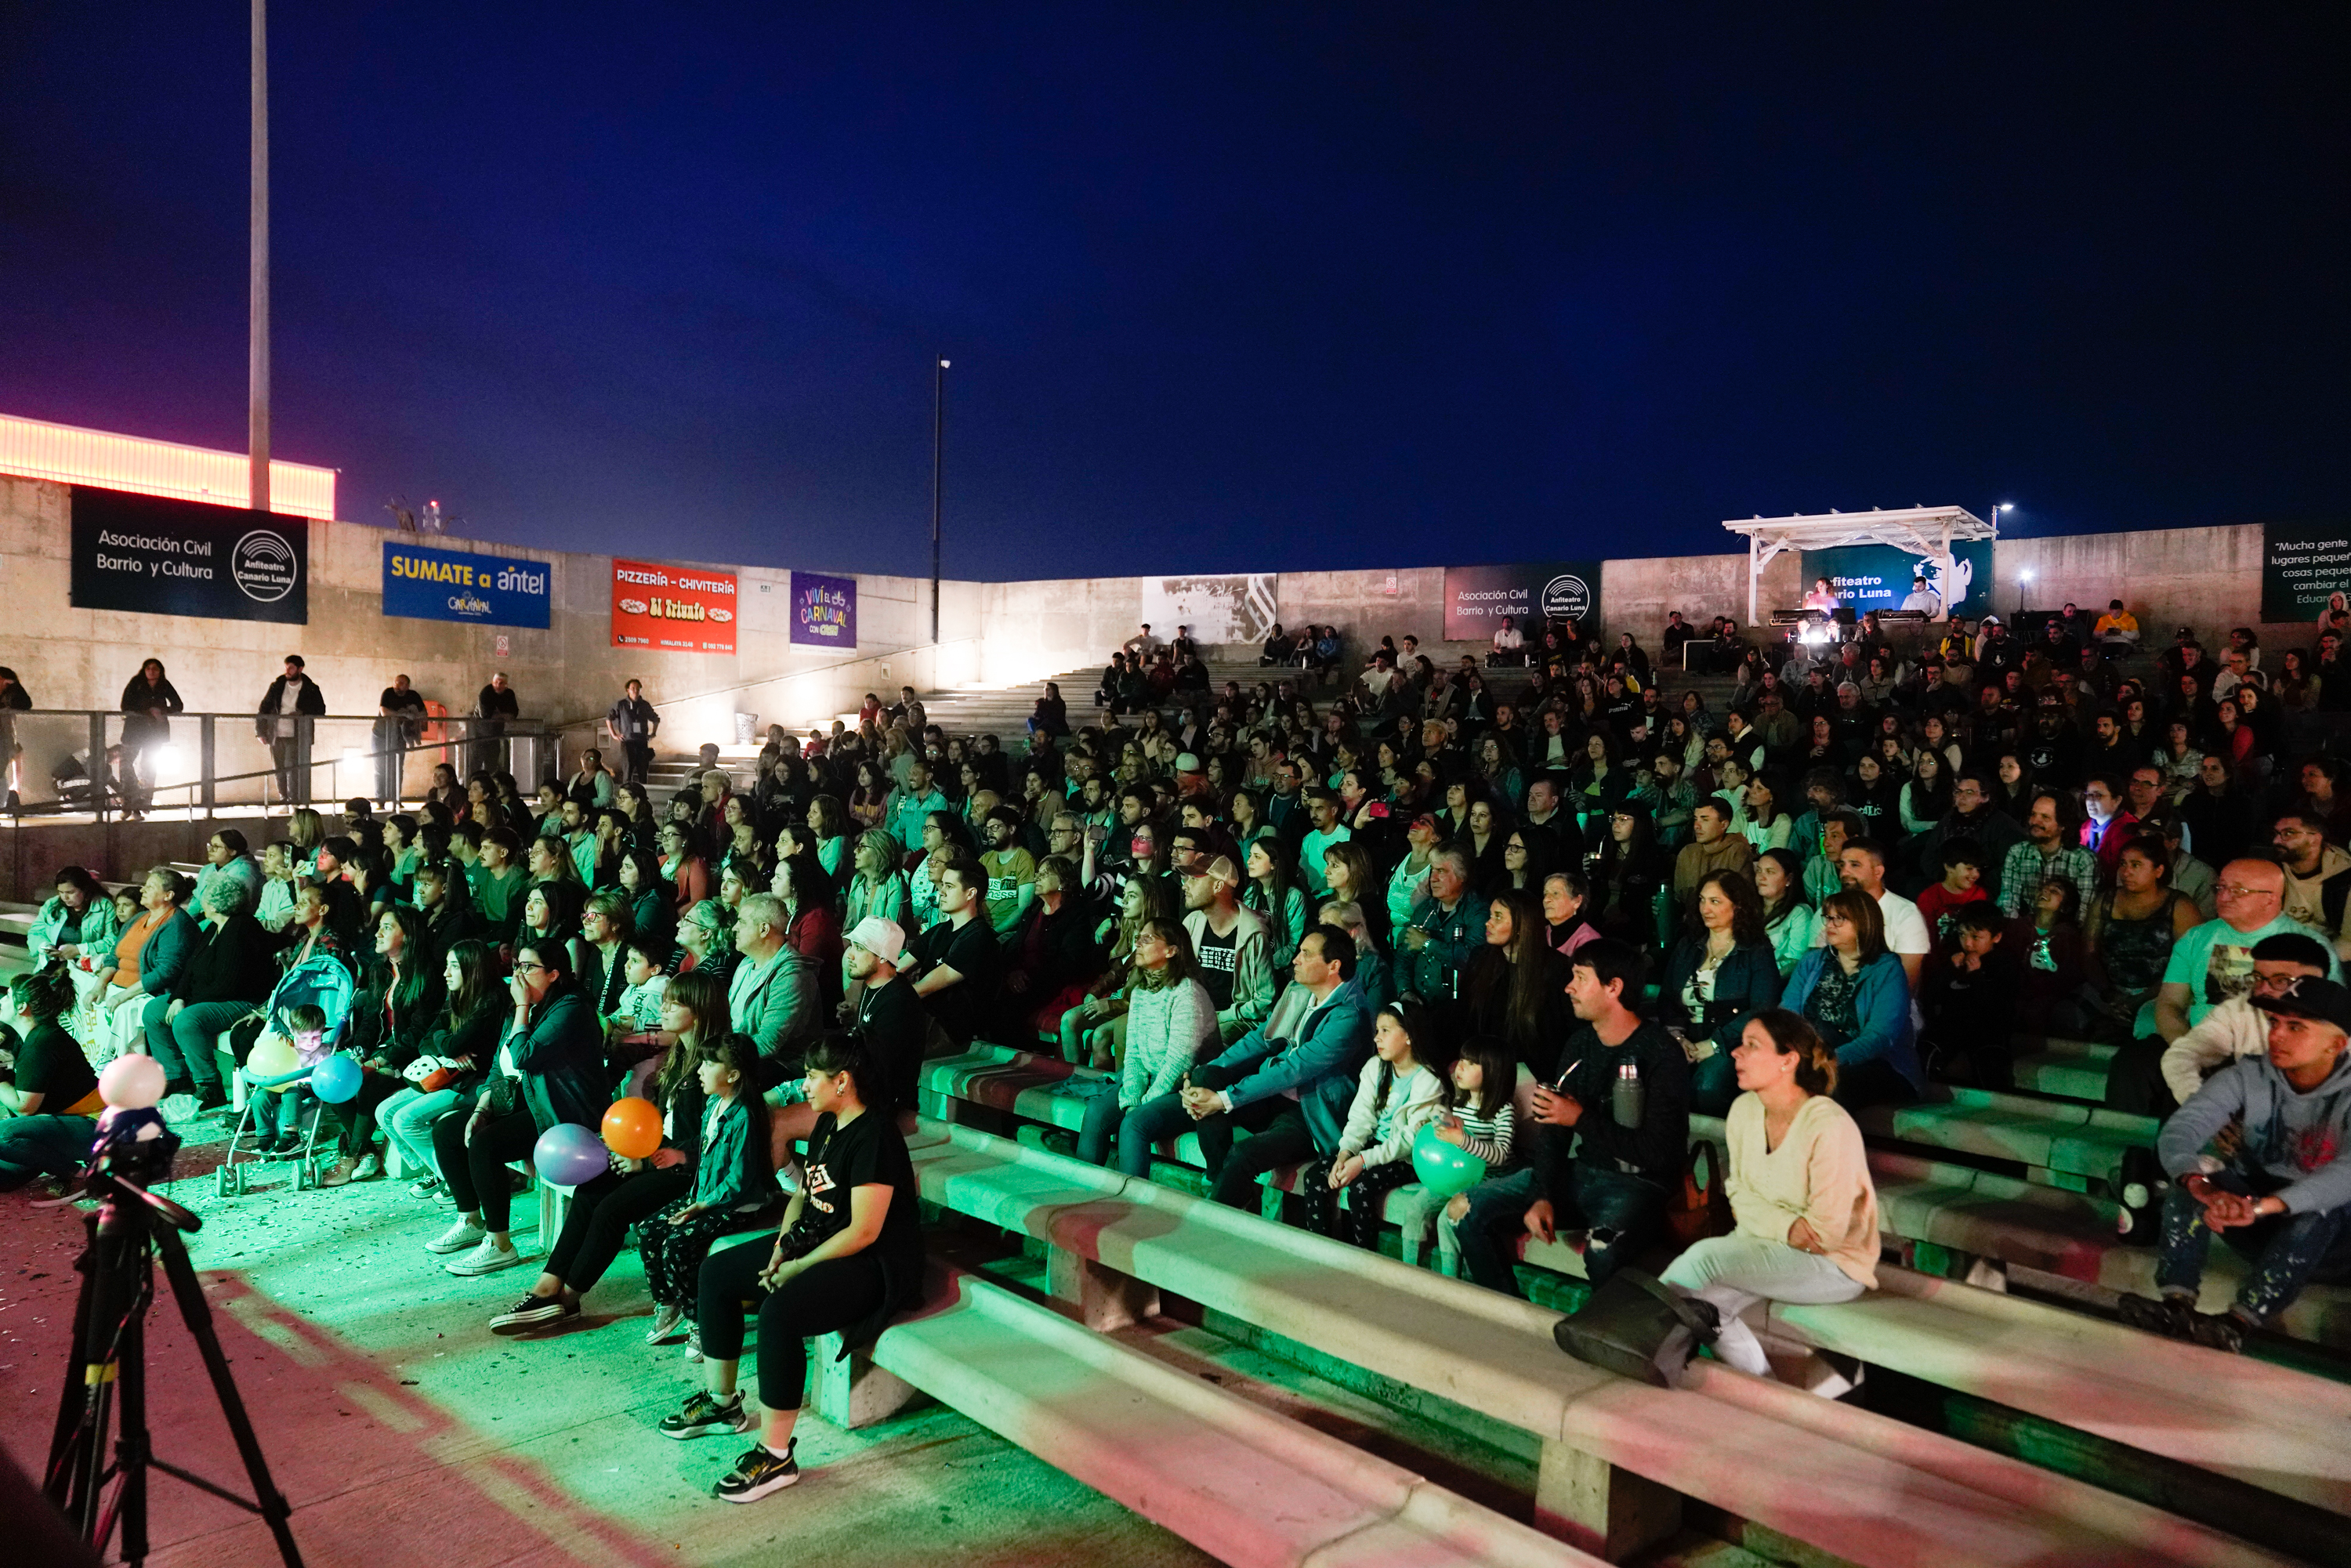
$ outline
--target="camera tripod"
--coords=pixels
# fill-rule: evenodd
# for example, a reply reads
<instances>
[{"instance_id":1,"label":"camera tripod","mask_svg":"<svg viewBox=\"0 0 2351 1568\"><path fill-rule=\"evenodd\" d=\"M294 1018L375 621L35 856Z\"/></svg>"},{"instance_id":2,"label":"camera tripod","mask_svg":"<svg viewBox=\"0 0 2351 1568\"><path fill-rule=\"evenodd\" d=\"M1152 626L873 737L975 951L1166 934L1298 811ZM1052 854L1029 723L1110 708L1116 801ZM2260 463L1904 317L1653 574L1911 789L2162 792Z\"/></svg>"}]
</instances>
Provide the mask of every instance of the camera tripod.
<instances>
[{"instance_id":1,"label":"camera tripod","mask_svg":"<svg viewBox=\"0 0 2351 1568\"><path fill-rule=\"evenodd\" d=\"M77 1266L83 1276L75 1314L73 1348L46 1472L45 1490L73 1529L102 1553L119 1518L124 1561L136 1568L147 1556L147 1480L154 1469L266 1520L287 1568L302 1568L288 1522L289 1505L275 1486L214 1332L210 1309L178 1233L198 1229L202 1220L185 1208L105 1169L102 1160L82 1176L82 1192L101 1197L101 1208L85 1218L91 1239ZM250 1500L154 1456L147 1427L143 1325L154 1295L153 1264L159 1256L183 1319L199 1350L254 1490ZM120 1390L120 1424L113 1423L113 1395ZM107 1450L110 1425L117 1425L111 1463ZM120 1480L111 1505L106 1500L107 1486Z\"/></svg>"}]
</instances>

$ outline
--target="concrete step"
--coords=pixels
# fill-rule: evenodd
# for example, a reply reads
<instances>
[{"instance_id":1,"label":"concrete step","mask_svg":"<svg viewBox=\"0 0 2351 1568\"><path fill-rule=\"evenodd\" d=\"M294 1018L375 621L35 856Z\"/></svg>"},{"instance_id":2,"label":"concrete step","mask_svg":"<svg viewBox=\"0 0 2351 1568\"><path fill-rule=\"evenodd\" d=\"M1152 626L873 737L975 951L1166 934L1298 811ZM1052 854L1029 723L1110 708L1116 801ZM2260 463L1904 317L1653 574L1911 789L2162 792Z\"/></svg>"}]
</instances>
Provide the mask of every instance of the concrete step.
<instances>
[{"instance_id":1,"label":"concrete step","mask_svg":"<svg viewBox=\"0 0 2351 1568\"><path fill-rule=\"evenodd\" d=\"M1253 1568L1342 1562L1409 1565L1481 1564L1599 1568L1601 1560L1461 1498L1417 1475L1158 1361L992 1283L963 1274L950 1281L947 1299L893 1324L873 1344L872 1363L1226 1563Z\"/></svg>"}]
</instances>

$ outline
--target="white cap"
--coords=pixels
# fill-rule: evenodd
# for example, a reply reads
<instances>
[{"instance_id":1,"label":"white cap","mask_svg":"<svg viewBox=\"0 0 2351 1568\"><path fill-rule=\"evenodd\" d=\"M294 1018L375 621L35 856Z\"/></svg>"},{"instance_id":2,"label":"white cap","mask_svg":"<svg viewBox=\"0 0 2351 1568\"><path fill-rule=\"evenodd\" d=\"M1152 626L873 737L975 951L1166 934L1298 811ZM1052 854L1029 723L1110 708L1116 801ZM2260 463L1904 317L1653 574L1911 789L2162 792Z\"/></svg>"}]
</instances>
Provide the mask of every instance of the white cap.
<instances>
[{"instance_id":1,"label":"white cap","mask_svg":"<svg viewBox=\"0 0 2351 1568\"><path fill-rule=\"evenodd\" d=\"M849 935L846 941L867 951L879 959L894 967L903 957L904 950L904 936L902 927L894 921L877 915L867 915Z\"/></svg>"}]
</instances>

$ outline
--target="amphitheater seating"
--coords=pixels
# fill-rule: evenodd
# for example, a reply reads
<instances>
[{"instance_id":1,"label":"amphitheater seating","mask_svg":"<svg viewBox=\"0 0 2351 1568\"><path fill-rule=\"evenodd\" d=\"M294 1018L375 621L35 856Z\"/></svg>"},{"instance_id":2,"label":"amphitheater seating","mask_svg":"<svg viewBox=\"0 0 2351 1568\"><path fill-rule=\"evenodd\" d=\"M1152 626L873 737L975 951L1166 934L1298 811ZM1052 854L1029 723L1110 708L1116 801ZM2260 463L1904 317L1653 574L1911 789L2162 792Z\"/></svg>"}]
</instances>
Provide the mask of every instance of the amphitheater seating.
<instances>
[{"instance_id":1,"label":"amphitheater seating","mask_svg":"<svg viewBox=\"0 0 2351 1568\"><path fill-rule=\"evenodd\" d=\"M1865 1110L1857 1118L1865 1132L1886 1140L2023 1165L2038 1184L2084 1190L2089 1181L2111 1182L2124 1150L2152 1145L2161 1123L2156 1119L2107 1112L2076 1103L1961 1088L1940 1091L1947 1098L1900 1108L1880 1107Z\"/></svg>"},{"instance_id":2,"label":"amphitheater seating","mask_svg":"<svg viewBox=\"0 0 2351 1568\"><path fill-rule=\"evenodd\" d=\"M914 1159L925 1198L1372 1373L1405 1390L1467 1406L1541 1442L1537 1521L1614 1560L1669 1534L1685 1495L1798 1541L1830 1545L1846 1562L1917 1568L1936 1564L2273 1562L2273 1558L2189 1523L1980 1449L1840 1407L1830 1428L1805 1406L1834 1407L1799 1391L1741 1377L1732 1398L1701 1398L1633 1383L1562 1357L1549 1337L1556 1313L1311 1235L1278 1228L1205 1200L965 1128L926 1123Z\"/></svg>"},{"instance_id":3,"label":"amphitheater seating","mask_svg":"<svg viewBox=\"0 0 2351 1568\"><path fill-rule=\"evenodd\" d=\"M2012 1063L2014 1084L2019 1090L2100 1105L2105 1097L2107 1067L2116 1051L2113 1046L2054 1037L2042 1038L2019 1036Z\"/></svg>"},{"instance_id":4,"label":"amphitheater seating","mask_svg":"<svg viewBox=\"0 0 2351 1568\"><path fill-rule=\"evenodd\" d=\"M891 1326L872 1346L873 1364L1223 1561L1248 1568L1371 1562L1407 1568L1445 1564L1598 1568L1599 1559L1486 1509L1350 1444L1259 1406L1007 1290L966 1274L939 1280L935 1304Z\"/></svg>"}]
</instances>

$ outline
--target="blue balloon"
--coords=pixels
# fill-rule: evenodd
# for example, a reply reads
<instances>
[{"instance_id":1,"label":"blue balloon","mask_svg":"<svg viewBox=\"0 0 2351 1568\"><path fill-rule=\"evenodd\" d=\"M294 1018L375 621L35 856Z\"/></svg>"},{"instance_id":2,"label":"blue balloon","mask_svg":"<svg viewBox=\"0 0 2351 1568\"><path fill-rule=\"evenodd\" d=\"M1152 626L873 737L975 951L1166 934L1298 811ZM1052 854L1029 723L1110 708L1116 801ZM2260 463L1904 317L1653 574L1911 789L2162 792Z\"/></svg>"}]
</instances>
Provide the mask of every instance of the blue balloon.
<instances>
[{"instance_id":1,"label":"blue balloon","mask_svg":"<svg viewBox=\"0 0 2351 1568\"><path fill-rule=\"evenodd\" d=\"M1434 1122L1424 1123L1416 1134L1412 1151L1414 1168L1425 1188L1435 1197L1447 1198L1468 1190L1486 1179L1487 1163L1455 1145L1437 1137Z\"/></svg>"},{"instance_id":2,"label":"blue balloon","mask_svg":"<svg viewBox=\"0 0 2351 1568\"><path fill-rule=\"evenodd\" d=\"M539 1136L534 1148L533 1166L539 1178L557 1186L576 1187L607 1172L612 1156L596 1130L569 1123L553 1125Z\"/></svg>"},{"instance_id":3,"label":"blue balloon","mask_svg":"<svg viewBox=\"0 0 2351 1568\"><path fill-rule=\"evenodd\" d=\"M350 1056L338 1052L328 1056L313 1068L308 1082L312 1091L321 1102L339 1104L351 1100L360 1091L363 1074L359 1063Z\"/></svg>"}]
</instances>

